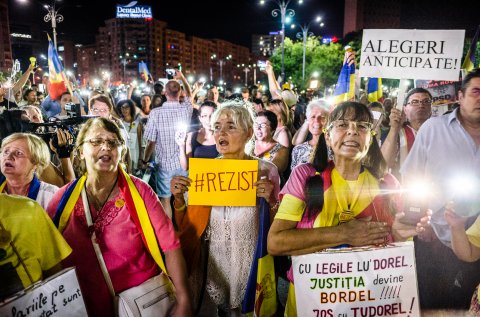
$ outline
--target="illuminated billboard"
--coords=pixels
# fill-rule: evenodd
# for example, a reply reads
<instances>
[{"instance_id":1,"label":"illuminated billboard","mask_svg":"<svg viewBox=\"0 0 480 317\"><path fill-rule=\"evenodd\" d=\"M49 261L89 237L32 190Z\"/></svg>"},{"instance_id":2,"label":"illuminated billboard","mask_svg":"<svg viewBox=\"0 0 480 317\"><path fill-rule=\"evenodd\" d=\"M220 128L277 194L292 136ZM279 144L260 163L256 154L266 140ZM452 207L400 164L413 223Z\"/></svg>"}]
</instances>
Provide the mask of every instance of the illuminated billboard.
<instances>
[{"instance_id":1,"label":"illuminated billboard","mask_svg":"<svg viewBox=\"0 0 480 317\"><path fill-rule=\"evenodd\" d=\"M137 5L137 1L133 1L128 4L124 5L117 4L116 17L117 18L144 18L151 19L152 17L152 10L151 6L139 5Z\"/></svg>"}]
</instances>

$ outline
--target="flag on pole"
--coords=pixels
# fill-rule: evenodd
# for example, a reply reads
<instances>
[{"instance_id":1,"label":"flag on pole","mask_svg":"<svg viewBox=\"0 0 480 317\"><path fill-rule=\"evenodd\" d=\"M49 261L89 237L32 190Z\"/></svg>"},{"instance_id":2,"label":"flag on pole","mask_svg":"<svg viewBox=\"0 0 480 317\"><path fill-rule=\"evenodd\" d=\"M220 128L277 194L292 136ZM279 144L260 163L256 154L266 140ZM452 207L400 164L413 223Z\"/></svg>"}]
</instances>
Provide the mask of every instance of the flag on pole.
<instances>
[{"instance_id":1,"label":"flag on pole","mask_svg":"<svg viewBox=\"0 0 480 317\"><path fill-rule=\"evenodd\" d=\"M275 316L277 304L276 297L276 281L273 257L267 253L267 237L270 226L270 207L265 199L261 197L259 210L260 214L259 233L252 265L247 283L247 287L244 299L242 305L242 313L250 317L256 316L267 317Z\"/></svg>"},{"instance_id":2,"label":"flag on pole","mask_svg":"<svg viewBox=\"0 0 480 317\"><path fill-rule=\"evenodd\" d=\"M48 89L51 100L57 100L67 89L65 82L64 70L63 66L53 42L49 35L47 34L49 44L48 49L48 56L49 78L50 83Z\"/></svg>"},{"instance_id":3,"label":"flag on pole","mask_svg":"<svg viewBox=\"0 0 480 317\"><path fill-rule=\"evenodd\" d=\"M480 32L480 25L479 25L473 38L469 49L467 52L465 59L462 65L462 69L464 69L468 72L475 68L476 61L475 54L477 46L477 44Z\"/></svg>"},{"instance_id":4,"label":"flag on pole","mask_svg":"<svg viewBox=\"0 0 480 317\"><path fill-rule=\"evenodd\" d=\"M380 78L373 78L373 77L368 79L367 86L367 91L368 101L371 102L375 102L382 101L383 94L382 79Z\"/></svg>"},{"instance_id":5,"label":"flag on pole","mask_svg":"<svg viewBox=\"0 0 480 317\"><path fill-rule=\"evenodd\" d=\"M148 69L147 65L145 62L141 61L138 65L140 76L140 77L144 79L145 83L146 82L148 81L150 77L150 73Z\"/></svg>"},{"instance_id":6,"label":"flag on pole","mask_svg":"<svg viewBox=\"0 0 480 317\"><path fill-rule=\"evenodd\" d=\"M355 55L353 49L349 46L345 46L345 54L343 64L336 86L334 94L334 103L335 105L344 101L353 100L355 93Z\"/></svg>"}]
</instances>

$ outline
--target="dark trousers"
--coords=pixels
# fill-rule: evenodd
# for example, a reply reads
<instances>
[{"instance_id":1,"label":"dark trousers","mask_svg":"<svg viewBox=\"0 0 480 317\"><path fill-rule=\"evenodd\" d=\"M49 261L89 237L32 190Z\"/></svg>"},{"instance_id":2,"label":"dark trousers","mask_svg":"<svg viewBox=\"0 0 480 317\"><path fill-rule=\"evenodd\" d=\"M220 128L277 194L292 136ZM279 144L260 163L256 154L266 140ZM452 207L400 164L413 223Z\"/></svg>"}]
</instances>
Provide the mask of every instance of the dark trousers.
<instances>
[{"instance_id":1,"label":"dark trousers","mask_svg":"<svg viewBox=\"0 0 480 317\"><path fill-rule=\"evenodd\" d=\"M439 309L443 308L460 309L467 309L470 305L470 301L476 287L480 282L480 261L472 263L463 262L458 259L450 248L444 245L437 239L431 242L427 242L416 238L414 240L418 284L421 309Z\"/></svg>"}]
</instances>

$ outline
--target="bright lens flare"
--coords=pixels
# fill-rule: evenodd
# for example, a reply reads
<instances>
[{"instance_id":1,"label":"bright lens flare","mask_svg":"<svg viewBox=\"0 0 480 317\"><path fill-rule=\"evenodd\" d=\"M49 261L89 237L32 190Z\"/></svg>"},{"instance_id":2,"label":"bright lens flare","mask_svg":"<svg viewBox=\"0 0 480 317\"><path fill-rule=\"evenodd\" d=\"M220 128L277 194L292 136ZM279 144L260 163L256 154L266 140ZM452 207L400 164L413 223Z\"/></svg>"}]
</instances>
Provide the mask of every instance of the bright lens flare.
<instances>
[{"instance_id":1,"label":"bright lens flare","mask_svg":"<svg viewBox=\"0 0 480 317\"><path fill-rule=\"evenodd\" d=\"M431 187L428 182L421 180L417 180L408 184L406 191L411 198L416 199L424 199L430 196L432 191Z\"/></svg>"}]
</instances>

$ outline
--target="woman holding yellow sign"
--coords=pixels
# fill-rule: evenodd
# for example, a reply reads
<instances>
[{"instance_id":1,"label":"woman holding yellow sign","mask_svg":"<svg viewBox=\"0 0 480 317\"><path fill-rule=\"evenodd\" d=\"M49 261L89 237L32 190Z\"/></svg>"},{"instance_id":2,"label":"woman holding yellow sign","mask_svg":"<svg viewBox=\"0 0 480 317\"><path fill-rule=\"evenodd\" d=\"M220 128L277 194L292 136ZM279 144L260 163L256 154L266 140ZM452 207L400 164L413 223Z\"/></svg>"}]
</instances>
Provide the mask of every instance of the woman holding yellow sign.
<instances>
[{"instance_id":1,"label":"woman holding yellow sign","mask_svg":"<svg viewBox=\"0 0 480 317\"><path fill-rule=\"evenodd\" d=\"M344 102L336 107L329 116L324 135L320 137L312 163L299 165L293 171L287 183L280 193L281 203L268 235L268 252L273 255L299 255L313 253L326 249L345 245L352 246L363 246L387 243L416 233L416 227L399 224L395 217L397 209L396 198L392 193L398 193L398 182L392 175L385 173L386 165L374 136L372 129L374 120L370 111L365 105L354 102ZM285 316L297 316L292 271L290 270L287 277L291 280ZM332 150L334 161L328 161L328 146ZM393 224L397 230L391 231ZM418 232L423 228L419 225ZM395 191L388 192L389 188Z\"/></svg>"},{"instance_id":2,"label":"woman holding yellow sign","mask_svg":"<svg viewBox=\"0 0 480 317\"><path fill-rule=\"evenodd\" d=\"M170 189L174 196L175 219L179 227L182 246L192 278L206 274L205 288L208 295L203 298L202 312L206 315L216 315L216 306L228 312L232 316L241 315L240 308L244 297L258 234L259 212L259 198L264 198L270 205L270 217L274 215L276 211L279 188L279 174L274 164L247 155L244 148L253 135L253 118L249 111L242 105L234 104L228 105L223 105L212 115L212 127L217 149L220 154L220 159L243 160L258 160L258 179L254 184L256 188L256 206L231 206L235 203L226 201L224 206L186 206L184 195L191 183L189 178L177 176L172 179ZM199 265L201 253L201 238L209 240L206 273L201 272L205 269Z\"/></svg>"}]
</instances>

